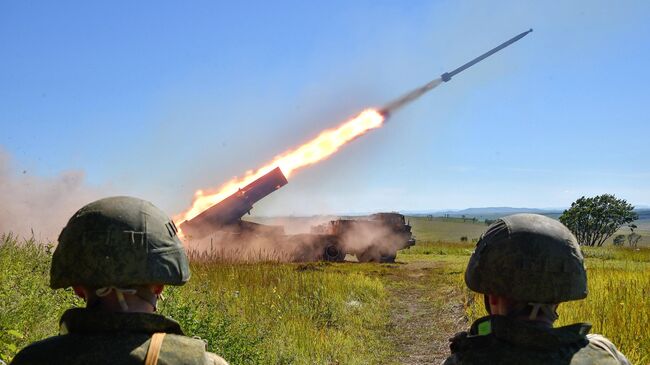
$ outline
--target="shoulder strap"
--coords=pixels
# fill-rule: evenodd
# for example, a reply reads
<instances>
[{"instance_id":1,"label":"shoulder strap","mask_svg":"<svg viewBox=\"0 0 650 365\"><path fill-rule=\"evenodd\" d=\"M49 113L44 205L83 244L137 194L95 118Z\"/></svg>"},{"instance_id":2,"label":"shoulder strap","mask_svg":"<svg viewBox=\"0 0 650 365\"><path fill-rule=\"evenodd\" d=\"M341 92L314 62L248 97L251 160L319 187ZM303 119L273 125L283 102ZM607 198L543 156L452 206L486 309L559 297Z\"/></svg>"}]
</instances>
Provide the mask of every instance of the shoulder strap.
<instances>
[{"instance_id":1,"label":"shoulder strap","mask_svg":"<svg viewBox=\"0 0 650 365\"><path fill-rule=\"evenodd\" d=\"M154 333L152 336L145 360L145 365L156 365L158 361L159 356L163 341L164 337L165 337L166 333L162 333Z\"/></svg>"}]
</instances>

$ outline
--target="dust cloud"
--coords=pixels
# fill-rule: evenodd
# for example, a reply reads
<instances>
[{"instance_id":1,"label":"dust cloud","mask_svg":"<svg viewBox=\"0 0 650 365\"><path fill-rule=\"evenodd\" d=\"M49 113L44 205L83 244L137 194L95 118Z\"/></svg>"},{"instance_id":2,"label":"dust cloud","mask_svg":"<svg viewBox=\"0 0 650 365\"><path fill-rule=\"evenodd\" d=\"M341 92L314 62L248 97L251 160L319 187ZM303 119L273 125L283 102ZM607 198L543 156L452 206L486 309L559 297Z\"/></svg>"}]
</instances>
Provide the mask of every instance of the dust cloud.
<instances>
[{"instance_id":1,"label":"dust cloud","mask_svg":"<svg viewBox=\"0 0 650 365\"><path fill-rule=\"evenodd\" d=\"M34 176L27 171L15 170L12 165L12 157L0 148L0 234L12 233L26 239L33 237L42 242L54 242L63 227L74 212L84 205L103 196L99 188L92 188L85 181L85 175L83 171L65 171L55 177L49 178Z\"/></svg>"},{"instance_id":2,"label":"dust cloud","mask_svg":"<svg viewBox=\"0 0 650 365\"><path fill-rule=\"evenodd\" d=\"M316 215L314 216L310 216L300 217L296 216L280 217L259 217L255 216L249 217L247 216L243 219L250 221L266 225L282 226L287 234L295 234L310 233L312 227L326 223L339 218L339 216L333 215Z\"/></svg>"},{"instance_id":3,"label":"dust cloud","mask_svg":"<svg viewBox=\"0 0 650 365\"><path fill-rule=\"evenodd\" d=\"M358 261L381 261L394 259L397 250L405 247L410 236L401 231L403 225L398 227L393 223L361 217L338 220L338 217L326 216L311 217L255 218L265 224L244 221L220 228L207 237L198 240L187 236L184 241L191 259L197 261L222 262L307 262L324 260L339 261L346 259L346 255L356 256ZM355 260L349 256L347 260Z\"/></svg>"},{"instance_id":4,"label":"dust cloud","mask_svg":"<svg viewBox=\"0 0 650 365\"><path fill-rule=\"evenodd\" d=\"M267 226L244 221L239 224L234 224L220 229L205 238L197 239L186 236L183 240L191 260L196 261L244 263L267 262L301 262L318 261L322 259L322 255L327 245L336 243L330 238L306 233L286 234L283 226Z\"/></svg>"},{"instance_id":5,"label":"dust cloud","mask_svg":"<svg viewBox=\"0 0 650 365\"><path fill-rule=\"evenodd\" d=\"M404 248L406 242L411 236L406 237L404 233L397 230L395 226L383 221L363 220L359 220L350 226L341 236L341 245L344 251L355 255L359 261L373 261L384 260L394 255L400 249Z\"/></svg>"}]
</instances>

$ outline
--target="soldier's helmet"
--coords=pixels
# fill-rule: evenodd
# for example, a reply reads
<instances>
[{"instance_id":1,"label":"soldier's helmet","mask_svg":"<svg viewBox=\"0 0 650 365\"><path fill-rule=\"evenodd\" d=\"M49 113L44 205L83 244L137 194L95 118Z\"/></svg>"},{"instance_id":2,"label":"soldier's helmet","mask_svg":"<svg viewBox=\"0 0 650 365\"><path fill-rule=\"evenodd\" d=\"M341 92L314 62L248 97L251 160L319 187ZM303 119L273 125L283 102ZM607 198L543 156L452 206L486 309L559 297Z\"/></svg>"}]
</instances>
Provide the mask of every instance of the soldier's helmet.
<instances>
[{"instance_id":1,"label":"soldier's helmet","mask_svg":"<svg viewBox=\"0 0 650 365\"><path fill-rule=\"evenodd\" d=\"M515 214L498 220L490 226L480 239L469 261L465 274L465 282L470 289L480 293L497 295L523 302L552 303L581 299L587 297L587 283L584 260L575 237L564 225L553 219L538 214Z\"/></svg>"},{"instance_id":2,"label":"soldier's helmet","mask_svg":"<svg viewBox=\"0 0 650 365\"><path fill-rule=\"evenodd\" d=\"M52 261L50 286L55 289L78 285L84 285L92 288L111 287L132 287L141 285L156 284L183 285L190 277L188 260L182 244L177 235L177 228L166 214L149 202L137 198L120 196L102 199L91 203L83 207L72 216L60 234Z\"/></svg>"}]
</instances>

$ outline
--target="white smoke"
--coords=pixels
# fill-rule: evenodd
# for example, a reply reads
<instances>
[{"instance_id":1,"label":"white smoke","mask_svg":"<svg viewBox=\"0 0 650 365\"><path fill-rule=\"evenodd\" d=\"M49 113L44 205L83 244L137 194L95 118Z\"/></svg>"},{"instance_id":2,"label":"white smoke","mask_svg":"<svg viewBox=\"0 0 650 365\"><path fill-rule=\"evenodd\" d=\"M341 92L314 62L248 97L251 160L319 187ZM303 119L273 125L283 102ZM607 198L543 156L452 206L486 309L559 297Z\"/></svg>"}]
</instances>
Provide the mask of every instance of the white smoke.
<instances>
[{"instance_id":1,"label":"white smoke","mask_svg":"<svg viewBox=\"0 0 650 365\"><path fill-rule=\"evenodd\" d=\"M356 256L359 261L378 261L382 258L393 256L397 250L405 247L407 237L394 230L395 226L387 222L358 217L352 220L343 219L344 228L338 232L329 222L338 218L324 215L315 217L296 217L254 218L258 223L244 222L216 230L213 234L199 240L188 237L184 239L192 260L220 262L305 262L325 260L325 251L334 256L340 250L345 254ZM332 247L337 247L333 252L327 249Z\"/></svg>"},{"instance_id":2,"label":"white smoke","mask_svg":"<svg viewBox=\"0 0 650 365\"><path fill-rule=\"evenodd\" d=\"M338 216L328 215L317 215L313 216L298 217L296 216L284 217L253 217L245 216L243 219L266 225L282 226L287 234L295 234L310 233L312 227L326 223L339 218ZM281 202L277 203L281 205Z\"/></svg>"},{"instance_id":3,"label":"white smoke","mask_svg":"<svg viewBox=\"0 0 650 365\"><path fill-rule=\"evenodd\" d=\"M360 220L356 224L352 224L349 228L342 236L341 243L344 250L350 254L354 254L360 261L376 260L382 257L387 257L392 256L400 249L405 248L405 237L394 230L392 226L386 222Z\"/></svg>"},{"instance_id":4,"label":"white smoke","mask_svg":"<svg viewBox=\"0 0 650 365\"><path fill-rule=\"evenodd\" d=\"M99 188L92 188L85 181L85 175L83 171L75 170L61 172L58 176L50 178L35 176L29 172L13 168L11 156L5 151L0 148L0 234L12 233L27 238L33 237L38 240L52 242L56 240L61 230L73 213L88 202L98 199L102 195Z\"/></svg>"}]
</instances>

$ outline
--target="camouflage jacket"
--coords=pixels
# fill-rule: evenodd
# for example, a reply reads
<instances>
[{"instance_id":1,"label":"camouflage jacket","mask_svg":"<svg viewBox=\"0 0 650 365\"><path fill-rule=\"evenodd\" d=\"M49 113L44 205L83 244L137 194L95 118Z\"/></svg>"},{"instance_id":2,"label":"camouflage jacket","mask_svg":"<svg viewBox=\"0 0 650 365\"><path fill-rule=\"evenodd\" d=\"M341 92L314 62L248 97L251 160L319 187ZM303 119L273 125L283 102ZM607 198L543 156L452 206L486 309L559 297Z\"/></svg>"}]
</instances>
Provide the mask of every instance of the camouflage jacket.
<instances>
[{"instance_id":1,"label":"camouflage jacket","mask_svg":"<svg viewBox=\"0 0 650 365\"><path fill-rule=\"evenodd\" d=\"M161 347L158 364L173 365L179 364L204 365L229 365L222 358L212 353L206 352L206 344L201 340L184 336L178 323L161 315L145 313L112 313L80 308L75 308L65 312L60 321L61 327L60 335L51 337L34 343L21 350L14 358L10 365L70 364L68 365L95 364L99 365L106 364L143 364L146 356L152 334L159 332L166 333Z\"/></svg>"},{"instance_id":2,"label":"camouflage jacket","mask_svg":"<svg viewBox=\"0 0 650 365\"><path fill-rule=\"evenodd\" d=\"M451 339L450 347L452 354L443 365L466 364L555 364L578 365L594 364L599 365L629 365L628 361L608 339L598 335L587 335L592 325L580 323L557 328L548 328L502 316L488 316L477 320L471 327L469 333L461 332Z\"/></svg>"}]
</instances>

